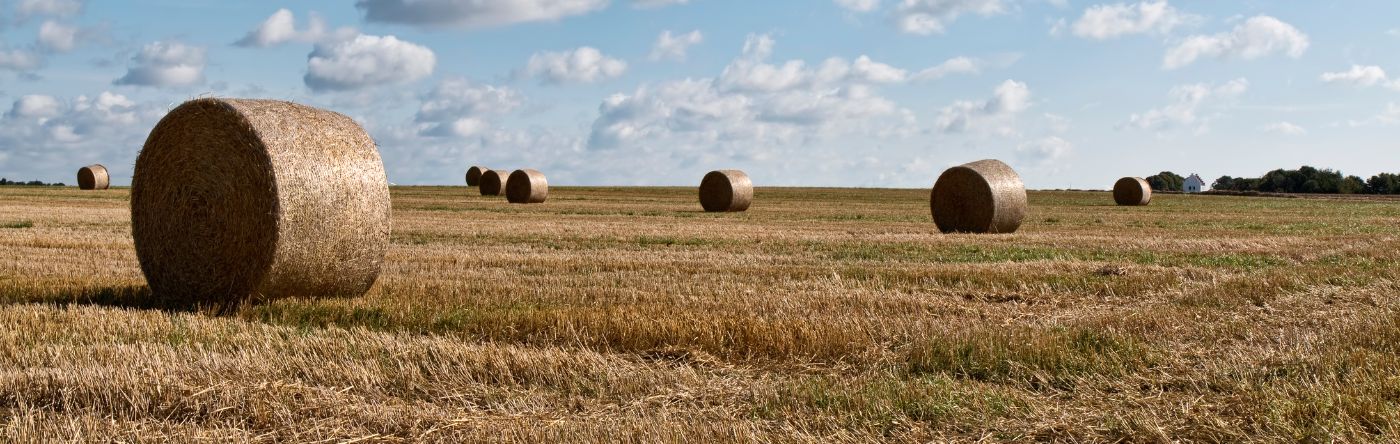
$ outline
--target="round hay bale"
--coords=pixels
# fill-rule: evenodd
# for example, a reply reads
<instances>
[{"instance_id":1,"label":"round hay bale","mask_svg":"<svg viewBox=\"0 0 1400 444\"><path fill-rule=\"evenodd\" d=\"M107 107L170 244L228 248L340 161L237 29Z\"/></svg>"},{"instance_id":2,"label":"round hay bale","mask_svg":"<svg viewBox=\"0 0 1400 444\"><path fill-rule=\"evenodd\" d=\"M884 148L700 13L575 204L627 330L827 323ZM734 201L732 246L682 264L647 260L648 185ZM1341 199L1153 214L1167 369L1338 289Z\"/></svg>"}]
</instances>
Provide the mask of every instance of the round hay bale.
<instances>
[{"instance_id":1,"label":"round hay bale","mask_svg":"<svg viewBox=\"0 0 1400 444\"><path fill-rule=\"evenodd\" d=\"M506 184L508 180L508 173L500 170L485 170L482 174L479 184L479 191L482 196L499 196L504 194Z\"/></svg>"},{"instance_id":2,"label":"round hay bale","mask_svg":"<svg viewBox=\"0 0 1400 444\"><path fill-rule=\"evenodd\" d=\"M753 188L751 180L742 170L719 170L710 172L705 175L699 188L700 203L706 212L739 212L746 211L752 202L753 194Z\"/></svg>"},{"instance_id":3,"label":"round hay bale","mask_svg":"<svg viewBox=\"0 0 1400 444\"><path fill-rule=\"evenodd\" d=\"M1150 204L1152 197L1152 192L1150 184L1145 179L1134 177L1124 177L1117 181L1113 189L1113 196L1117 205L1124 206L1141 206Z\"/></svg>"},{"instance_id":4,"label":"round hay bale","mask_svg":"<svg viewBox=\"0 0 1400 444\"><path fill-rule=\"evenodd\" d=\"M481 178L484 173L485 172L491 169L479 166L472 166L467 170L465 178L468 186L479 186Z\"/></svg>"},{"instance_id":5,"label":"round hay bale","mask_svg":"<svg viewBox=\"0 0 1400 444\"><path fill-rule=\"evenodd\" d=\"M381 270L390 237L390 197L384 168L374 141L355 121L341 114L283 101L206 98L186 102L168 113L153 129L136 161L130 198L133 236L139 262L155 297L165 301L226 309L241 302L293 296L360 296L372 286Z\"/></svg>"},{"instance_id":6,"label":"round hay bale","mask_svg":"<svg viewBox=\"0 0 1400 444\"><path fill-rule=\"evenodd\" d=\"M81 190L105 190L109 188L110 184L110 178L108 170L103 165L97 164L81 167L77 174L77 179L78 185Z\"/></svg>"},{"instance_id":7,"label":"round hay bale","mask_svg":"<svg viewBox=\"0 0 1400 444\"><path fill-rule=\"evenodd\" d=\"M1001 161L988 159L974 162L951 168L942 173L936 182L931 193L930 204L933 218L941 232L998 233L1013 233L1019 228L1028 210L1027 195L1020 177L1013 169Z\"/></svg>"},{"instance_id":8,"label":"round hay bale","mask_svg":"<svg viewBox=\"0 0 1400 444\"><path fill-rule=\"evenodd\" d=\"M506 183L506 193L508 202L522 204L544 203L548 193L548 183L545 176L541 172L531 169L522 169L511 172Z\"/></svg>"}]
</instances>

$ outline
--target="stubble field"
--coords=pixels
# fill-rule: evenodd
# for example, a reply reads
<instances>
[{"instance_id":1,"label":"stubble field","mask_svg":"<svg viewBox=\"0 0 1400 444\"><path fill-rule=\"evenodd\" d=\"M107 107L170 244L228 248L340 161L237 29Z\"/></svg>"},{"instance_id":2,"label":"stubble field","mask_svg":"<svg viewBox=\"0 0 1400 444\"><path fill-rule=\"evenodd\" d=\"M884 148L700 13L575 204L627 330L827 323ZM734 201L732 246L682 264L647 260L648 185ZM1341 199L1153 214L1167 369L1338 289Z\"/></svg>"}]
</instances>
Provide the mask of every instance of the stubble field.
<instances>
[{"instance_id":1,"label":"stubble field","mask_svg":"<svg viewBox=\"0 0 1400 444\"><path fill-rule=\"evenodd\" d=\"M1400 204L1393 202L1166 195L1141 208L1116 207L1106 192L1031 192L1032 213L1016 235L939 235L928 214L927 190L759 188L749 213L703 214L690 188L554 188L545 205L520 206L470 194L464 187L394 187L394 238L379 284L360 299L274 301L218 314L161 306L148 296L131 241L127 192L0 186L0 440L165 441L553 441L620 442L1043 441L1364 442L1400 440Z\"/></svg>"}]
</instances>

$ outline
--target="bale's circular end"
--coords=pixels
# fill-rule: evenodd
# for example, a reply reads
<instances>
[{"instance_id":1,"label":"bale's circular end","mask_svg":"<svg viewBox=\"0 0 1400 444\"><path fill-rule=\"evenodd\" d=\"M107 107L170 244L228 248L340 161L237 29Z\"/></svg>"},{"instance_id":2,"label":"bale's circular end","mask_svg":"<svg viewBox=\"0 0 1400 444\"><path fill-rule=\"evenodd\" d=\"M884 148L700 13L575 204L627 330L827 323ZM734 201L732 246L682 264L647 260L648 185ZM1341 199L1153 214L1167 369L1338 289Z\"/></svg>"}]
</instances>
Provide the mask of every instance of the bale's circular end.
<instances>
[{"instance_id":1,"label":"bale's circular end","mask_svg":"<svg viewBox=\"0 0 1400 444\"><path fill-rule=\"evenodd\" d=\"M702 180L699 189L699 196L702 207L708 212L739 212L746 211L751 204L753 196L753 185L747 174L739 170L718 170L707 173Z\"/></svg>"},{"instance_id":2,"label":"bale's circular end","mask_svg":"<svg viewBox=\"0 0 1400 444\"><path fill-rule=\"evenodd\" d=\"M225 307L250 299L269 299L290 296L359 296L370 288L378 276L390 238L390 202L386 176L373 139L352 119L336 113L283 101L227 99L200 99L184 103L167 114L152 131L136 161L131 194L132 231L139 262L155 297L174 302Z\"/></svg>"},{"instance_id":3,"label":"bale's circular end","mask_svg":"<svg viewBox=\"0 0 1400 444\"><path fill-rule=\"evenodd\" d=\"M1113 196L1117 205L1124 206L1140 206L1150 204L1152 197L1152 191L1149 183L1145 179L1134 177L1124 177L1117 181L1113 189Z\"/></svg>"},{"instance_id":4,"label":"bale's circular end","mask_svg":"<svg viewBox=\"0 0 1400 444\"><path fill-rule=\"evenodd\" d=\"M110 184L110 178L108 170L103 165L97 164L81 167L77 174L77 182L80 189L85 190L105 190L109 188Z\"/></svg>"},{"instance_id":5,"label":"bale's circular end","mask_svg":"<svg viewBox=\"0 0 1400 444\"><path fill-rule=\"evenodd\" d=\"M508 173L500 170L484 170L478 186L481 196L499 196L505 193L505 185L508 180Z\"/></svg>"},{"instance_id":6,"label":"bale's circular end","mask_svg":"<svg viewBox=\"0 0 1400 444\"><path fill-rule=\"evenodd\" d=\"M466 173L465 179L468 186L479 186L481 178L484 172L491 170L489 168L478 166L471 166Z\"/></svg>"},{"instance_id":7,"label":"bale's circular end","mask_svg":"<svg viewBox=\"0 0 1400 444\"><path fill-rule=\"evenodd\" d=\"M508 202L522 204L544 203L548 193L548 183L545 176L541 172L531 169L522 169L511 172L506 183L506 193Z\"/></svg>"},{"instance_id":8,"label":"bale's circular end","mask_svg":"<svg viewBox=\"0 0 1400 444\"><path fill-rule=\"evenodd\" d=\"M1009 166L999 160L982 160L948 169L938 178L931 193L930 205L933 218L940 231L947 233L956 232L979 233L1012 233L1019 228L1028 210L1027 198L1023 183L1017 173Z\"/></svg>"}]
</instances>

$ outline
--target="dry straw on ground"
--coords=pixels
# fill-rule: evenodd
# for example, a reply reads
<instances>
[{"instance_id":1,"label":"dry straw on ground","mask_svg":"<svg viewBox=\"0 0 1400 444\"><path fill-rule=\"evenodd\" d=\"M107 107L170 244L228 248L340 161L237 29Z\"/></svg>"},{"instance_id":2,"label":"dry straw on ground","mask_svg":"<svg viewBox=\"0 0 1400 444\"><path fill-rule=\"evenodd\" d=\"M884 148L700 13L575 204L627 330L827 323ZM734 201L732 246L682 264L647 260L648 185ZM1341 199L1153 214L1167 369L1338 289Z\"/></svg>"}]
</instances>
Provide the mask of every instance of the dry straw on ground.
<instances>
[{"instance_id":1,"label":"dry straw on ground","mask_svg":"<svg viewBox=\"0 0 1400 444\"><path fill-rule=\"evenodd\" d=\"M548 183L546 177L541 172L531 169L520 169L511 173L507 179L506 188L507 200L511 203L529 204L545 202L548 192Z\"/></svg>"},{"instance_id":2,"label":"dry straw on ground","mask_svg":"<svg viewBox=\"0 0 1400 444\"><path fill-rule=\"evenodd\" d=\"M81 167L77 175L77 180L79 188L83 190L104 190L109 188L110 184L110 177L107 169L103 165L97 164Z\"/></svg>"},{"instance_id":3,"label":"dry straw on ground","mask_svg":"<svg viewBox=\"0 0 1400 444\"><path fill-rule=\"evenodd\" d=\"M482 196L499 196L505 193L505 185L508 180L508 173L502 170L487 170L483 172L479 186L479 191Z\"/></svg>"},{"instance_id":4,"label":"dry straw on ground","mask_svg":"<svg viewBox=\"0 0 1400 444\"><path fill-rule=\"evenodd\" d=\"M156 298L207 306L226 306L250 299L269 299L288 296L357 296L370 289L380 272L390 236L390 198L384 168L373 139L353 120L341 114L282 101L230 99L198 99L175 108L154 127L136 162L131 194L132 231L139 263Z\"/></svg>"},{"instance_id":5,"label":"dry straw on ground","mask_svg":"<svg viewBox=\"0 0 1400 444\"><path fill-rule=\"evenodd\" d=\"M468 186L479 186L482 176L486 171L490 171L489 168L478 166L471 166L466 173L465 179Z\"/></svg>"},{"instance_id":6,"label":"dry straw on ground","mask_svg":"<svg viewBox=\"0 0 1400 444\"><path fill-rule=\"evenodd\" d=\"M355 300L281 300L218 317L144 309L141 273L126 222L128 189L74 196L75 189L0 187L0 403L0 442L220 441L587 442L1162 442L1395 442L1400 423L1396 389L1400 376L1400 326L1396 202L1235 197L1154 200L1190 217L1190 223L1164 223L1154 211L1104 211L1105 193L1028 191L1035 210L1013 236L928 236L932 222L909 219L912 206L926 205L930 190L765 188L763 209L737 220L676 210L697 206L695 188L572 188L545 204L495 208L463 204L462 187L395 187L393 245L375 289Z\"/></svg>"},{"instance_id":7,"label":"dry straw on ground","mask_svg":"<svg viewBox=\"0 0 1400 444\"><path fill-rule=\"evenodd\" d=\"M1001 233L1012 233L1018 229L1028 211L1027 195L1022 180L1012 168L1001 161L989 159L974 162L948 169L937 180L931 193L930 206L934 221L942 232Z\"/></svg>"},{"instance_id":8,"label":"dry straw on ground","mask_svg":"<svg viewBox=\"0 0 1400 444\"><path fill-rule=\"evenodd\" d=\"M753 188L751 180L742 170L718 170L709 172L702 180L699 190L699 195L702 207L708 212L739 212L747 210L752 202L753 194Z\"/></svg>"},{"instance_id":9,"label":"dry straw on ground","mask_svg":"<svg viewBox=\"0 0 1400 444\"><path fill-rule=\"evenodd\" d=\"M1117 181L1113 189L1113 196L1117 204L1121 206L1138 206L1147 205L1151 202L1152 196L1152 191L1148 182L1141 178L1133 177L1124 177Z\"/></svg>"}]
</instances>

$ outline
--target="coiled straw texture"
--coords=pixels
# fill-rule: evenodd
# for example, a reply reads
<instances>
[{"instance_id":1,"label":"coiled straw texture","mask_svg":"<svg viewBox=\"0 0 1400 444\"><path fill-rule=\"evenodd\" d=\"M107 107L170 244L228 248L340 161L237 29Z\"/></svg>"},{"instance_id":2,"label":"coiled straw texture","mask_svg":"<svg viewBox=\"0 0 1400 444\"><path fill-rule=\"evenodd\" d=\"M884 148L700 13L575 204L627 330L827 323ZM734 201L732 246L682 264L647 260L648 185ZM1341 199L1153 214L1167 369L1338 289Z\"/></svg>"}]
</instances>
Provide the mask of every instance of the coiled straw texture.
<instances>
[{"instance_id":1,"label":"coiled straw texture","mask_svg":"<svg viewBox=\"0 0 1400 444\"><path fill-rule=\"evenodd\" d=\"M189 101L171 111L155 126L136 161L131 194L132 226L137 255L154 297L181 303L227 306L238 302L296 296L358 296L370 289L380 272L391 234L390 199L385 172L374 142L358 124L342 114L282 101L208 98Z\"/></svg>"},{"instance_id":2,"label":"coiled straw texture","mask_svg":"<svg viewBox=\"0 0 1400 444\"><path fill-rule=\"evenodd\" d=\"M1021 178L1011 167L998 160L982 160L947 169L937 180L931 193L930 205L933 218L940 231L947 233L957 232L976 233L1013 233L1019 228L1028 211L1027 195Z\"/></svg>"}]
</instances>

